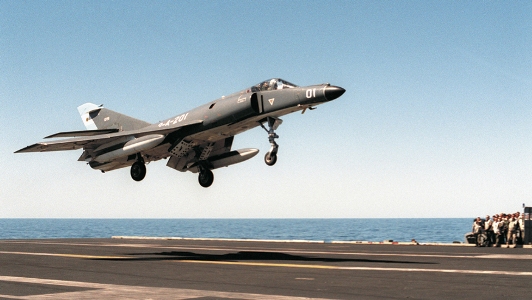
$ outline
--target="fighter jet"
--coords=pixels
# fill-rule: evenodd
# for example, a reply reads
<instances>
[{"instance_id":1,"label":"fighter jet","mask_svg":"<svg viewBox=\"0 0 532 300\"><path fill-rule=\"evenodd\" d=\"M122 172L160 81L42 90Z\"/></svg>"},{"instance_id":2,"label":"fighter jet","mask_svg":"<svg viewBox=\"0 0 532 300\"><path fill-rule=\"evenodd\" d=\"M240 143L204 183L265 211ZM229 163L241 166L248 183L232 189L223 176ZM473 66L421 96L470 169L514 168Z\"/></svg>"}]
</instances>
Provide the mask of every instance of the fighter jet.
<instances>
[{"instance_id":1,"label":"fighter jet","mask_svg":"<svg viewBox=\"0 0 532 300\"><path fill-rule=\"evenodd\" d=\"M323 84L301 87L279 78L273 78L235 93L220 98L186 112L154 124L130 117L91 103L85 103L77 108L87 130L56 133L44 138L68 138L46 142L40 142L21 149L14 153L58 151L84 149L78 161L86 161L91 168L106 172L130 166L130 173L133 180L142 181L146 174L146 163L167 158L167 166L182 172L199 173L198 180L201 187L210 187L215 179L212 170L245 161L255 156L260 150L251 148L231 150L235 135L259 126L267 132L271 147L264 158L266 164L272 166L276 163L279 145L275 141L279 136L275 133L282 121L280 117L290 113L315 109L317 105L336 99L344 93L346 89L328 84Z\"/></svg>"}]
</instances>

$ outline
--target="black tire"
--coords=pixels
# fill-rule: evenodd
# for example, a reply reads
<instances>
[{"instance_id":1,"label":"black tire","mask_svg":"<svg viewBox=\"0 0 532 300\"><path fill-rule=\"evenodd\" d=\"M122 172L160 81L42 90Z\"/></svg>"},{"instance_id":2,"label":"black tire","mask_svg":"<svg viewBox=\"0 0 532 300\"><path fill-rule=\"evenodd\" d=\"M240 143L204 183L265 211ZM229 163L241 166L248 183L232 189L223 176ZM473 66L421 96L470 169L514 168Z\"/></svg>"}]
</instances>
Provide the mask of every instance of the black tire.
<instances>
[{"instance_id":1,"label":"black tire","mask_svg":"<svg viewBox=\"0 0 532 300\"><path fill-rule=\"evenodd\" d=\"M145 178L146 172L146 168L145 164L142 163L137 161L131 167L130 173L133 180L137 181L141 181Z\"/></svg>"},{"instance_id":2,"label":"black tire","mask_svg":"<svg viewBox=\"0 0 532 300\"><path fill-rule=\"evenodd\" d=\"M199 184L203 187L206 188L211 186L214 180L214 176L211 170L205 169L199 173L198 180Z\"/></svg>"},{"instance_id":3,"label":"black tire","mask_svg":"<svg viewBox=\"0 0 532 300\"><path fill-rule=\"evenodd\" d=\"M273 166L277 161L277 155L269 152L265 155L264 159L265 163L269 166Z\"/></svg>"}]
</instances>

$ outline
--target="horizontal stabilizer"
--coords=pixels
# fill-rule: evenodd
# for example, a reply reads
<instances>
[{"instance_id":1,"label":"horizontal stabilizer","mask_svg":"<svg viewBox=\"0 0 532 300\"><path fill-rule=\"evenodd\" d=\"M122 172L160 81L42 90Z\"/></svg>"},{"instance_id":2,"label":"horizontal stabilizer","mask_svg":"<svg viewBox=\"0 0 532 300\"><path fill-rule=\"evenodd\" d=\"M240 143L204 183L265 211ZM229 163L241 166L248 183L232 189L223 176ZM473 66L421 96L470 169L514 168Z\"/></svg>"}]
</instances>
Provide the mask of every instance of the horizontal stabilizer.
<instances>
[{"instance_id":1,"label":"horizontal stabilizer","mask_svg":"<svg viewBox=\"0 0 532 300\"><path fill-rule=\"evenodd\" d=\"M114 129L109 129L89 130L76 131L62 132L58 133L47 136L44 138L57 138L68 137L89 136L93 136L103 134L114 133L119 131L119 129L112 128Z\"/></svg>"}]
</instances>

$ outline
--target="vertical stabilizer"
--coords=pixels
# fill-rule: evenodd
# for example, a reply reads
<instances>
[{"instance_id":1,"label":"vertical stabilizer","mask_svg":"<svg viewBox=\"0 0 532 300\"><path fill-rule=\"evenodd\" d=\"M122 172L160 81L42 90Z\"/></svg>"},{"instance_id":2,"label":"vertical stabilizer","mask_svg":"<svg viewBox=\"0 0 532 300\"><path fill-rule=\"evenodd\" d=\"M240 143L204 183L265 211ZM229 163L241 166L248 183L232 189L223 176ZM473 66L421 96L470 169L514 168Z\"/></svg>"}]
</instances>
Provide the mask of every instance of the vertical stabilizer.
<instances>
[{"instance_id":1,"label":"vertical stabilizer","mask_svg":"<svg viewBox=\"0 0 532 300\"><path fill-rule=\"evenodd\" d=\"M92 119L90 117L90 112L95 111L100 109L103 105L98 106L92 103L87 103L83 104L77 108L83 122L87 130L94 130L98 129L96 125Z\"/></svg>"},{"instance_id":2,"label":"vertical stabilizer","mask_svg":"<svg viewBox=\"0 0 532 300\"><path fill-rule=\"evenodd\" d=\"M125 130L133 130L142 128L151 125L150 123L121 114L105 108L101 105L97 105L92 103L86 103L81 105L77 109L87 130L103 129L119 129L120 131Z\"/></svg>"}]
</instances>

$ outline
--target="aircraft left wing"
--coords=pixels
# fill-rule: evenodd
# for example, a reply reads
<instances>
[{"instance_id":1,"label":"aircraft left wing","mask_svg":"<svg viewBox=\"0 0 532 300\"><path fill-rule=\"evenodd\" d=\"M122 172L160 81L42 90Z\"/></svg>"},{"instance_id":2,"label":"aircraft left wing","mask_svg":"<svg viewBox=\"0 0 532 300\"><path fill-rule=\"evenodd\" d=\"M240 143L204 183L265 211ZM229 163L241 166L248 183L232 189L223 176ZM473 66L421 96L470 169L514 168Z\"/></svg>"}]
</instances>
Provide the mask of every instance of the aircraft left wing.
<instances>
[{"instance_id":1,"label":"aircraft left wing","mask_svg":"<svg viewBox=\"0 0 532 300\"><path fill-rule=\"evenodd\" d=\"M165 135L187 127L191 127L198 124L202 124L203 120L195 120L182 125L167 127L163 129L155 128L151 126L136 130L114 132L117 131L113 129L105 130L93 130L79 131L63 132L51 135L45 138L60 137L75 137L73 138L48 142L41 142L33 144L16 151L14 153L35 152L43 152L54 151L73 150L90 147L96 147L103 144L111 143L116 140L129 136L137 138L153 134Z\"/></svg>"}]
</instances>

